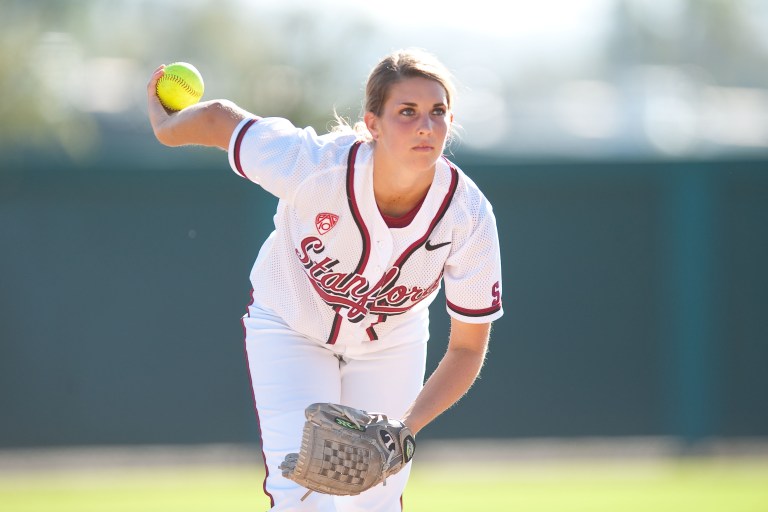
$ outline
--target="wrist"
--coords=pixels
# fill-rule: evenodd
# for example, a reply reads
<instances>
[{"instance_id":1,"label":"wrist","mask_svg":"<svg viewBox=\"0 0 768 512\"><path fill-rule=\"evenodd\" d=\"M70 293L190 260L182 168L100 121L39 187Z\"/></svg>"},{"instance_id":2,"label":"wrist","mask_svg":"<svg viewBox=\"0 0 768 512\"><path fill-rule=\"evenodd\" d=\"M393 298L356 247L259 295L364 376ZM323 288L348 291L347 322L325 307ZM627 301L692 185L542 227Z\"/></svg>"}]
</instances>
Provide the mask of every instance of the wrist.
<instances>
[{"instance_id":1,"label":"wrist","mask_svg":"<svg viewBox=\"0 0 768 512\"><path fill-rule=\"evenodd\" d=\"M415 438L416 436L423 426L417 423L413 418L407 416L400 420L404 427L408 429Z\"/></svg>"}]
</instances>

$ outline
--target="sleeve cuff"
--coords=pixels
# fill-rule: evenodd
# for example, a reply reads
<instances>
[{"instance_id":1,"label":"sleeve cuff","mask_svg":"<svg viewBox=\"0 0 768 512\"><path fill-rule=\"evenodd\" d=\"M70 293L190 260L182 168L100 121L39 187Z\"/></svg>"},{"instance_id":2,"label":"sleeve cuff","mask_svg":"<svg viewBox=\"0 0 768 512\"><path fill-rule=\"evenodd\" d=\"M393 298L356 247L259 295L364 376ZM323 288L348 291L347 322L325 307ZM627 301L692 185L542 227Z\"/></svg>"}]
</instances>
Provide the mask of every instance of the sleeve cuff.
<instances>
[{"instance_id":1,"label":"sleeve cuff","mask_svg":"<svg viewBox=\"0 0 768 512\"><path fill-rule=\"evenodd\" d=\"M449 315L461 321L468 323L486 323L494 321L503 315L503 309L501 303L500 304L483 309L470 309L457 306L446 299L446 307Z\"/></svg>"},{"instance_id":2,"label":"sleeve cuff","mask_svg":"<svg viewBox=\"0 0 768 512\"><path fill-rule=\"evenodd\" d=\"M240 156L243 138L250 127L260 119L256 118L246 118L240 122L233 132L229 143L228 156L230 165L233 170L242 177L248 179L247 175L243 169Z\"/></svg>"}]
</instances>

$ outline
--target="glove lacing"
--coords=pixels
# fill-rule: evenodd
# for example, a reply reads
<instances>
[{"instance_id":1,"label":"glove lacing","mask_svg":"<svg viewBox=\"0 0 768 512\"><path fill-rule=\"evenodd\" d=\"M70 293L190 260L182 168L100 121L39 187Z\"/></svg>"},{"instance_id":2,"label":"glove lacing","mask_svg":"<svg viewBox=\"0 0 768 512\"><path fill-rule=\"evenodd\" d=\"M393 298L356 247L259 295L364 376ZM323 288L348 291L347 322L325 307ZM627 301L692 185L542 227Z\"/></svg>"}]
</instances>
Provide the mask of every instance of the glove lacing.
<instances>
[{"instance_id":1,"label":"glove lacing","mask_svg":"<svg viewBox=\"0 0 768 512\"><path fill-rule=\"evenodd\" d=\"M330 404L333 409L338 413L355 424L358 429L363 430L363 426L359 422L357 419L349 415L347 410L342 409L336 406L336 404ZM395 457L395 451L393 450L389 452L389 455L386 461L383 465L382 470L383 474L387 472L391 466L392 462ZM382 420L386 421L388 420L387 416L382 414L377 414ZM383 476L383 485L386 486L386 476Z\"/></svg>"}]
</instances>

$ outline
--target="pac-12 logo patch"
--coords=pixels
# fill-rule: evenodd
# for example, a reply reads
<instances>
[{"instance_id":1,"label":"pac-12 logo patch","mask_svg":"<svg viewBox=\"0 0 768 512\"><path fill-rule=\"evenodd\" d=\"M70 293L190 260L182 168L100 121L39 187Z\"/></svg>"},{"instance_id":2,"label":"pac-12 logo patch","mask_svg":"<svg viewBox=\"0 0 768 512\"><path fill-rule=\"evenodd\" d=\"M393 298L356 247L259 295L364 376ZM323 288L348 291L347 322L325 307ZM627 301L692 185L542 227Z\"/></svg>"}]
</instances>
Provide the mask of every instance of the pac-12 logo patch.
<instances>
[{"instance_id":1,"label":"pac-12 logo patch","mask_svg":"<svg viewBox=\"0 0 768 512\"><path fill-rule=\"evenodd\" d=\"M336 214L329 213L324 212L317 215L315 221L316 228L320 235L324 234L331 230L336 224L339 218Z\"/></svg>"}]
</instances>

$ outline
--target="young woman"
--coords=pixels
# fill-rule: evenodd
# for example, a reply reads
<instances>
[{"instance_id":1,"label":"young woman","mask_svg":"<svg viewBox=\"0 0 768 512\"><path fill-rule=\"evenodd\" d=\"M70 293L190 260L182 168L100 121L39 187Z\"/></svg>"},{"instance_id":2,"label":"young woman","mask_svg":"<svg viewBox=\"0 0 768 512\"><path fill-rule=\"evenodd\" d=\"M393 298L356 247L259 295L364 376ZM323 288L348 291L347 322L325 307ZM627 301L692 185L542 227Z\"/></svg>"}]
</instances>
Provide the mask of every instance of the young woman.
<instances>
[{"instance_id":1,"label":"young woman","mask_svg":"<svg viewBox=\"0 0 768 512\"><path fill-rule=\"evenodd\" d=\"M232 169L279 198L274 231L262 246L251 272L252 300L243 319L247 356L266 467L264 487L274 510L361 511L402 511L402 496L411 464L382 485L353 497L337 497L314 493L302 502L305 490L282 476L278 468L287 453L298 452L306 407L315 402L339 403L401 419L415 434L467 393L483 365L492 321L502 316L500 256L493 209L474 183L442 154L451 131L454 89L446 68L429 53L411 50L395 52L381 60L368 77L363 121L320 136L311 128L300 129L281 118L260 118L223 99L203 102L171 114L160 105L154 90L164 67L156 69L148 85L149 118L158 141L168 146L201 145L226 149ZM424 385L429 306L438 292L443 282L451 324L447 352Z\"/></svg>"}]
</instances>

